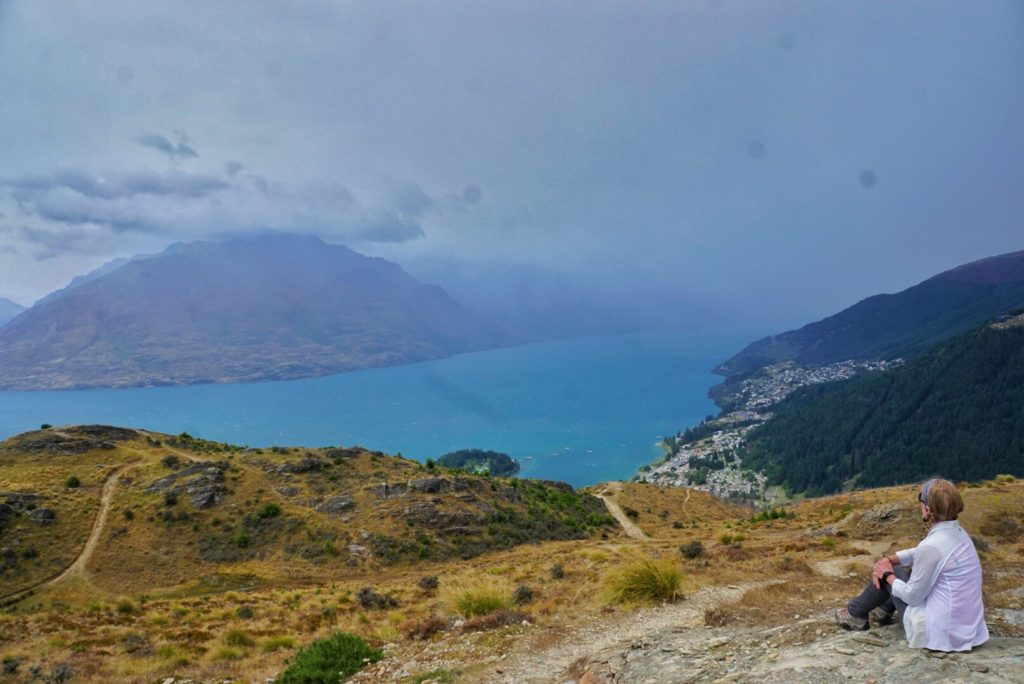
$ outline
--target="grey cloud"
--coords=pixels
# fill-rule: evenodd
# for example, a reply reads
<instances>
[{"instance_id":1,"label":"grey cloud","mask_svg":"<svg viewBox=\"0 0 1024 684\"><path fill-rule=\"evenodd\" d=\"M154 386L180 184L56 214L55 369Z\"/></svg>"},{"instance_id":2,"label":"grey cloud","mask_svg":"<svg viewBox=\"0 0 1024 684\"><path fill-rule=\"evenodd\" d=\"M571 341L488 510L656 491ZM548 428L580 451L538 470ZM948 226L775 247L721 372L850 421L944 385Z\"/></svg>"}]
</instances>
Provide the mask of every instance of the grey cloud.
<instances>
[{"instance_id":1,"label":"grey cloud","mask_svg":"<svg viewBox=\"0 0 1024 684\"><path fill-rule=\"evenodd\" d=\"M436 207L435 201L429 197L419 184L412 182L406 182L396 187L393 192L393 200L395 208L401 213L415 217L421 217L428 211Z\"/></svg>"},{"instance_id":2,"label":"grey cloud","mask_svg":"<svg viewBox=\"0 0 1024 684\"><path fill-rule=\"evenodd\" d=\"M172 143L169 139L162 135L154 133L144 134L137 138L137 142L141 145L155 150L167 155L173 159L194 158L199 156L188 137L183 131L177 131L176 134L178 139L176 143Z\"/></svg>"},{"instance_id":3,"label":"grey cloud","mask_svg":"<svg viewBox=\"0 0 1024 684\"><path fill-rule=\"evenodd\" d=\"M0 186L9 189L16 198L22 201L34 199L51 192L64 189L86 197L108 200L129 199L138 195L173 196L183 198L198 198L229 187L227 183L215 177L172 171L162 174L150 172L136 172L107 177L97 175L87 170L69 169L46 175L27 176L0 182Z\"/></svg>"},{"instance_id":4,"label":"grey cloud","mask_svg":"<svg viewBox=\"0 0 1024 684\"><path fill-rule=\"evenodd\" d=\"M420 224L396 213L389 213L370 220L362 228L357 230L353 236L357 239L371 242L390 243L400 243L423 237L425 234Z\"/></svg>"},{"instance_id":5,"label":"grey cloud","mask_svg":"<svg viewBox=\"0 0 1024 684\"><path fill-rule=\"evenodd\" d=\"M86 240L88 236L85 231L79 228L59 230L60 231L24 226L18 231L23 240L42 249L36 255L36 260L43 260L56 257L63 253L70 252L74 250L78 244Z\"/></svg>"}]
</instances>

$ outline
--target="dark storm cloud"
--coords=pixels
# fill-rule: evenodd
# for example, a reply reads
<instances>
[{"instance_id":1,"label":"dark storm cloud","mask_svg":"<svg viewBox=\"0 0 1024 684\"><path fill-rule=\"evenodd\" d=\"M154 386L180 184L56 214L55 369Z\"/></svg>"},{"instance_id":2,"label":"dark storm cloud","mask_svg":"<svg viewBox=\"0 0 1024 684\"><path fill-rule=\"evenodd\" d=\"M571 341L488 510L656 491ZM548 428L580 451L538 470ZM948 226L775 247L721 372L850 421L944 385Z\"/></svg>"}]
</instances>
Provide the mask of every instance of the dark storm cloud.
<instances>
[{"instance_id":1,"label":"dark storm cloud","mask_svg":"<svg viewBox=\"0 0 1024 684\"><path fill-rule=\"evenodd\" d=\"M169 139L162 135L154 133L144 134L137 138L137 142L142 146L153 149L166 155L172 159L195 158L199 156L187 135L182 132L176 132L178 139L176 143L172 143Z\"/></svg>"}]
</instances>

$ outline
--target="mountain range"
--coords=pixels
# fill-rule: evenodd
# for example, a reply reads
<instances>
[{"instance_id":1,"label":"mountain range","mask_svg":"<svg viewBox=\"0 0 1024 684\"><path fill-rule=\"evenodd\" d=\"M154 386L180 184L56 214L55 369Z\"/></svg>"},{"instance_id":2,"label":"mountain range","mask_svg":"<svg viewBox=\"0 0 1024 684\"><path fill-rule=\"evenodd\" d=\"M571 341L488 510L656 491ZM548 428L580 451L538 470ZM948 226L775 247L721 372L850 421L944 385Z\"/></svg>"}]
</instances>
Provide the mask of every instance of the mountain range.
<instances>
[{"instance_id":1,"label":"mountain range","mask_svg":"<svg viewBox=\"0 0 1024 684\"><path fill-rule=\"evenodd\" d=\"M2 326L25 310L26 308L8 299L0 298L0 326Z\"/></svg>"},{"instance_id":2,"label":"mountain range","mask_svg":"<svg viewBox=\"0 0 1024 684\"><path fill-rule=\"evenodd\" d=\"M916 354L957 333L979 325L989 319L1018 307L1024 307L1024 251L1018 251L965 264L939 274L897 294L880 294L867 298L836 314L798 329L767 337L752 343L717 367L714 372L732 378L744 376L764 366L790 360L809 366L818 366L846 360L889 359Z\"/></svg>"},{"instance_id":3,"label":"mountain range","mask_svg":"<svg viewBox=\"0 0 1024 684\"><path fill-rule=\"evenodd\" d=\"M31 390L237 382L322 376L346 371L448 357L453 354L514 344L519 338L464 308L438 286L421 283L390 261L368 257L312 237L277 235L220 243L199 242L173 245L158 255L127 260L80 279L43 300L0 329L0 389Z\"/></svg>"}]
</instances>

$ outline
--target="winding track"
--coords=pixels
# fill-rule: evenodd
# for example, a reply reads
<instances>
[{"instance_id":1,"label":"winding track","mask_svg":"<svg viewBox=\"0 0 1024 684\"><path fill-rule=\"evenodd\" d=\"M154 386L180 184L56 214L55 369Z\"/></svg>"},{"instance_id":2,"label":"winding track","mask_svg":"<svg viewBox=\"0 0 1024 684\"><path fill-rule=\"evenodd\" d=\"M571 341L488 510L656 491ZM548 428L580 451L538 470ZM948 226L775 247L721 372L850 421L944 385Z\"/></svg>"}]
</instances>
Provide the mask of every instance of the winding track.
<instances>
[{"instance_id":1,"label":"winding track","mask_svg":"<svg viewBox=\"0 0 1024 684\"><path fill-rule=\"evenodd\" d=\"M611 515L617 520L624 531L630 538L638 540L645 540L649 539L648 535L641 529L631 521L618 504L612 498L613 494L621 493L622 487L622 482L607 483L607 488L600 493L599 495Z\"/></svg>"}]
</instances>

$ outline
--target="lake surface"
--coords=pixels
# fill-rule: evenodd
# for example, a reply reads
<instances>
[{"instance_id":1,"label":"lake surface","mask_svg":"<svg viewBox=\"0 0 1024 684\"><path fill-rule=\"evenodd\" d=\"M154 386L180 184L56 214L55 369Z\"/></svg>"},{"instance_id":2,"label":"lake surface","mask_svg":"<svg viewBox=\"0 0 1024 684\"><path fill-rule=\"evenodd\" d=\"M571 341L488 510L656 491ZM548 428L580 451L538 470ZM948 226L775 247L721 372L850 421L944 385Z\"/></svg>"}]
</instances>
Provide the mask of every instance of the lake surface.
<instances>
[{"instance_id":1,"label":"lake surface","mask_svg":"<svg viewBox=\"0 0 1024 684\"><path fill-rule=\"evenodd\" d=\"M637 468L662 454L656 442L718 411L705 394L719 379L709 371L757 336L752 333L646 333L554 341L453 357L445 360L356 372L316 379L246 384L49 392L0 392L0 439L48 424L100 423L143 428L175 434L185 431L204 438L253 446L295 446L358 445L421 460L466 447L504 451L523 462L522 476L566 481L576 486L632 477Z\"/></svg>"}]
</instances>

